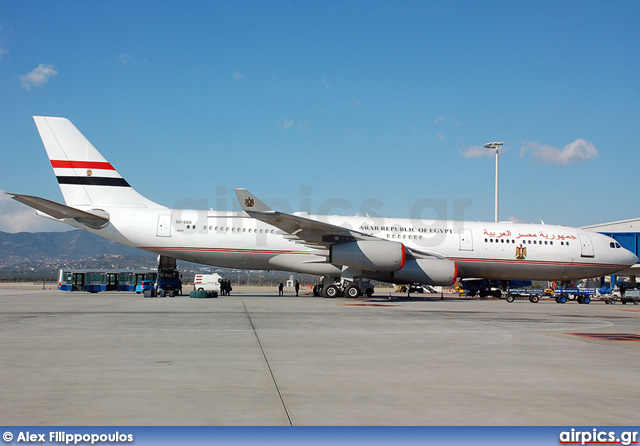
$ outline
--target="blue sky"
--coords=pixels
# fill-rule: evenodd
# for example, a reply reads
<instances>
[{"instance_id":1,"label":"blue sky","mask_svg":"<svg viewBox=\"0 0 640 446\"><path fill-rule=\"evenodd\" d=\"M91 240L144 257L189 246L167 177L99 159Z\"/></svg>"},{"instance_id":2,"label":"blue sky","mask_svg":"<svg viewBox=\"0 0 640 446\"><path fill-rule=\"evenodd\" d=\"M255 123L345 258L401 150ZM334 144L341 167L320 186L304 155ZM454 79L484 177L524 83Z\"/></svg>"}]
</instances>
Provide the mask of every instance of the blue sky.
<instances>
[{"instance_id":1,"label":"blue sky","mask_svg":"<svg viewBox=\"0 0 640 446\"><path fill-rule=\"evenodd\" d=\"M462 202L465 220L494 220L494 157L480 146L489 141L505 141L500 158L500 218L576 226L640 217L640 207L633 199L637 178L640 107L640 3L636 1L591 2L537 1L378 2L366 1L199 2L79 1L0 2L0 190L38 195L58 201L63 200L31 115L67 116L138 191L161 204L221 208L236 205L232 189L244 186L273 206L286 211L324 211L346 215L367 211L384 216L406 217L423 198L443 200L448 218ZM67 230L67 226L33 218L30 209L0 196L0 231ZM425 209L421 216L433 218L435 210Z\"/></svg>"}]
</instances>

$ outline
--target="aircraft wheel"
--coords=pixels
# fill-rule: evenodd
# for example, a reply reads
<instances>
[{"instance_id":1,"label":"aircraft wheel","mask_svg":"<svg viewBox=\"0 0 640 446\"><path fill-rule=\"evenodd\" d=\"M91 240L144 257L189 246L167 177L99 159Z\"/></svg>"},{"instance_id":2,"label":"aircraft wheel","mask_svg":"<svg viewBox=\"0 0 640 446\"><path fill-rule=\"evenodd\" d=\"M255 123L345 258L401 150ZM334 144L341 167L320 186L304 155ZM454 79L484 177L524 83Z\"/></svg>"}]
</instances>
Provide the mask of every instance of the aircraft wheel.
<instances>
[{"instance_id":1,"label":"aircraft wheel","mask_svg":"<svg viewBox=\"0 0 640 446\"><path fill-rule=\"evenodd\" d=\"M358 286L354 285L350 285L346 288L345 292L345 296L351 298L356 298L360 296L361 292Z\"/></svg>"},{"instance_id":2,"label":"aircraft wheel","mask_svg":"<svg viewBox=\"0 0 640 446\"><path fill-rule=\"evenodd\" d=\"M337 297L339 293L339 289L335 285L331 285L326 288L323 292L325 298L335 298Z\"/></svg>"}]
</instances>

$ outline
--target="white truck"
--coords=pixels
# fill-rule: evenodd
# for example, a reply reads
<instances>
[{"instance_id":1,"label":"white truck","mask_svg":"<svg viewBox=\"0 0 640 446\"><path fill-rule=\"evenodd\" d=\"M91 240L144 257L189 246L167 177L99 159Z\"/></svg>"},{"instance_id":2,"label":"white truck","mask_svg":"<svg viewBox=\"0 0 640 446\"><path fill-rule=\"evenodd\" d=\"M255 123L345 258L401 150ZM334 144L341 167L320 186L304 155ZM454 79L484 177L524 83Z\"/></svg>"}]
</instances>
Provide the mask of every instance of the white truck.
<instances>
[{"instance_id":1,"label":"white truck","mask_svg":"<svg viewBox=\"0 0 640 446\"><path fill-rule=\"evenodd\" d=\"M194 278L194 290L199 291L215 291L219 293L221 292L221 285L222 277L216 273L211 274L196 274Z\"/></svg>"}]
</instances>

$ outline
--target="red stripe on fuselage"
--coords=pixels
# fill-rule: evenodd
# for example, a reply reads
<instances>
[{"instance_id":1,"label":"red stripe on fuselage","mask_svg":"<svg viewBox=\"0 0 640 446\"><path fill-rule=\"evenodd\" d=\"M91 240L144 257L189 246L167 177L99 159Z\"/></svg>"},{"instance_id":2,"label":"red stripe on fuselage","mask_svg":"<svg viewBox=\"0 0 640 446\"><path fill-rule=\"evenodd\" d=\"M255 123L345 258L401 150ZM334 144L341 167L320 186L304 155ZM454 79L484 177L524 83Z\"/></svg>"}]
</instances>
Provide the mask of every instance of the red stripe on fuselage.
<instances>
[{"instance_id":1,"label":"red stripe on fuselage","mask_svg":"<svg viewBox=\"0 0 640 446\"><path fill-rule=\"evenodd\" d=\"M85 161L80 161L58 160L51 160L51 164L53 168L66 168L89 169L116 170L109 162Z\"/></svg>"},{"instance_id":2,"label":"red stripe on fuselage","mask_svg":"<svg viewBox=\"0 0 640 446\"><path fill-rule=\"evenodd\" d=\"M542 260L538 261L520 260L492 259L468 258L448 258L456 262L499 263L530 265L540 265L563 266L599 267L613 268L629 267L626 265L594 263L578 262L569 262L547 261Z\"/></svg>"},{"instance_id":3,"label":"red stripe on fuselage","mask_svg":"<svg viewBox=\"0 0 640 446\"><path fill-rule=\"evenodd\" d=\"M194 252L208 252L231 253L267 254L277 254L312 255L312 252L302 251L289 251L267 250L241 249L241 248L234 249L212 248L182 247L137 247L140 249L151 251L171 251Z\"/></svg>"}]
</instances>

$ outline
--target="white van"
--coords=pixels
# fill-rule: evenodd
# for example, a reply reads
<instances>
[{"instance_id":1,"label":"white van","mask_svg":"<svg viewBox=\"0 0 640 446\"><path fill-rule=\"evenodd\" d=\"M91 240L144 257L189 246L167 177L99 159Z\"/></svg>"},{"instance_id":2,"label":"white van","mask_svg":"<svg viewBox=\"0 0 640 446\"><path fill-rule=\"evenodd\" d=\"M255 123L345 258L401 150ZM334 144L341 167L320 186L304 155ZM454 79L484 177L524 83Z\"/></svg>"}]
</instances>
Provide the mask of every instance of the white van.
<instances>
[{"instance_id":1,"label":"white van","mask_svg":"<svg viewBox=\"0 0 640 446\"><path fill-rule=\"evenodd\" d=\"M212 274L196 274L194 278L194 290L201 291L200 290L221 292L221 286L220 284L223 279L218 273L214 273Z\"/></svg>"}]
</instances>

